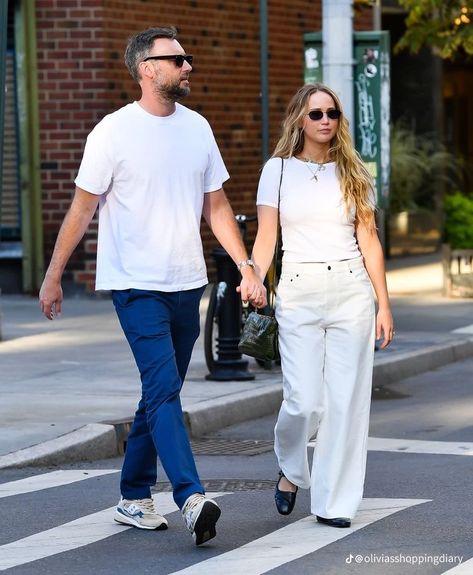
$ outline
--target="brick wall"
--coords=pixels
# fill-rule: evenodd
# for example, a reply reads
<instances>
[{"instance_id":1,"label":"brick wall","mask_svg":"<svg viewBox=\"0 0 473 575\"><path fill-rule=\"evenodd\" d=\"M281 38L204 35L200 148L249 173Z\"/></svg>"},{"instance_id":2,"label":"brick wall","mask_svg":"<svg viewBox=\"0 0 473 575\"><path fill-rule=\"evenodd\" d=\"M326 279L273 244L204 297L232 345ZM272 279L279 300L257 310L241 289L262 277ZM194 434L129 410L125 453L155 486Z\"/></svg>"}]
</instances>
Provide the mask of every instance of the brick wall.
<instances>
[{"instance_id":1,"label":"brick wall","mask_svg":"<svg viewBox=\"0 0 473 575\"><path fill-rule=\"evenodd\" d=\"M191 85L193 91L184 103L203 114L211 124L231 177L225 187L235 212L254 213L256 189L261 163L259 32L259 13L257 0L175 0L171 3L157 0L36 0L37 12L41 147L45 256L49 260L56 235L73 193L73 184L87 134L103 115L139 97L139 89L130 77L123 63L123 52L128 35L150 26L172 24L178 28L180 41L187 52L194 54L195 62ZM274 145L286 104L303 79L303 33L321 29L320 3L312 0L268 0L269 51L270 147ZM96 240L95 220L69 263L67 275L77 284L93 290ZM216 244L210 231L203 225L204 244L211 278L213 273L211 250ZM363 12L357 22L357 29L370 28L370 13ZM252 225L249 236L250 243L255 230Z\"/></svg>"},{"instance_id":2,"label":"brick wall","mask_svg":"<svg viewBox=\"0 0 473 575\"><path fill-rule=\"evenodd\" d=\"M40 149L43 209L45 257L48 262L61 223L73 196L73 183L80 161L86 136L94 124L110 110L107 91L107 79L105 75L104 24L105 26L103 2L94 0L36 0L39 109L40 113ZM94 254L97 223L94 219L87 234L72 256L65 277L91 288L94 278Z\"/></svg>"}]
</instances>

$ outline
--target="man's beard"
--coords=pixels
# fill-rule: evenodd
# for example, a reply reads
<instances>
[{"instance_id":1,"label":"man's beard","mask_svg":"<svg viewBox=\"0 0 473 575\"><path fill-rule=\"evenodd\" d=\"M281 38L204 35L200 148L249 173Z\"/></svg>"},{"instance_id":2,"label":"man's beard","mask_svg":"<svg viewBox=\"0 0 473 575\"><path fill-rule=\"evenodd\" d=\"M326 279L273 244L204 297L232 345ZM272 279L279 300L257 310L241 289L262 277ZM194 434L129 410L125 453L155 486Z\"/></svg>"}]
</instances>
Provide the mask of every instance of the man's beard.
<instances>
[{"instance_id":1,"label":"man's beard","mask_svg":"<svg viewBox=\"0 0 473 575\"><path fill-rule=\"evenodd\" d=\"M155 93L161 98L163 98L167 101L171 102L175 102L189 95L190 93L190 86L183 87L180 85L182 80L180 81L174 84L155 84L154 89Z\"/></svg>"}]
</instances>

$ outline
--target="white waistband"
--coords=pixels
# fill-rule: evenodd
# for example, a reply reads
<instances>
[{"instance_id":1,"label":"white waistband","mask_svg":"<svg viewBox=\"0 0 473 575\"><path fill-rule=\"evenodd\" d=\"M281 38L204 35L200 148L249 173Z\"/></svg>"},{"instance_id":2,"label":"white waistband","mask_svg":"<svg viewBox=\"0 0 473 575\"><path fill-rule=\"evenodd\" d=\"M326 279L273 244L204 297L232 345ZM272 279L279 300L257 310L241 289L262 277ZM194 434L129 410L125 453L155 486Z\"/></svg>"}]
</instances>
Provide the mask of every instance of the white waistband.
<instances>
[{"instance_id":1,"label":"white waistband","mask_svg":"<svg viewBox=\"0 0 473 575\"><path fill-rule=\"evenodd\" d=\"M301 271L314 273L327 272L333 272L359 269L364 267L362 255L355 258L346 260L322 262L283 262L282 267L282 273L287 272L291 273L296 271L301 272Z\"/></svg>"}]
</instances>

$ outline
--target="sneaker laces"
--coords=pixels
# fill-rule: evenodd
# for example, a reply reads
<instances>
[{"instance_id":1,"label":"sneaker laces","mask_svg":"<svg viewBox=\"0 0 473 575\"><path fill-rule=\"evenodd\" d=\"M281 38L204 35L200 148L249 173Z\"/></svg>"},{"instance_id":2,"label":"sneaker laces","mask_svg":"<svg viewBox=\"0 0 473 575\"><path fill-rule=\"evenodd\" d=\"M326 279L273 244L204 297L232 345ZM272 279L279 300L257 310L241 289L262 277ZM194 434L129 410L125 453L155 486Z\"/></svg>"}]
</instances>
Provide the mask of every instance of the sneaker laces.
<instances>
[{"instance_id":1,"label":"sneaker laces","mask_svg":"<svg viewBox=\"0 0 473 575\"><path fill-rule=\"evenodd\" d=\"M197 493L191 496L190 496L185 505L183 511L185 513L187 513L193 510L202 503L202 501L206 499L206 498L203 494Z\"/></svg>"},{"instance_id":2,"label":"sneaker laces","mask_svg":"<svg viewBox=\"0 0 473 575\"><path fill-rule=\"evenodd\" d=\"M145 512L149 513L156 514L156 511L154 506L154 502L152 498L147 498L143 499L133 500L128 500L130 503L130 508L133 506L140 509Z\"/></svg>"},{"instance_id":3,"label":"sneaker laces","mask_svg":"<svg viewBox=\"0 0 473 575\"><path fill-rule=\"evenodd\" d=\"M193 522L194 524L193 512L196 508L202 504L202 502L206 500L206 498L203 494L197 493L188 498L182 510L182 514L185 522L188 529L192 531L194 527Z\"/></svg>"}]
</instances>

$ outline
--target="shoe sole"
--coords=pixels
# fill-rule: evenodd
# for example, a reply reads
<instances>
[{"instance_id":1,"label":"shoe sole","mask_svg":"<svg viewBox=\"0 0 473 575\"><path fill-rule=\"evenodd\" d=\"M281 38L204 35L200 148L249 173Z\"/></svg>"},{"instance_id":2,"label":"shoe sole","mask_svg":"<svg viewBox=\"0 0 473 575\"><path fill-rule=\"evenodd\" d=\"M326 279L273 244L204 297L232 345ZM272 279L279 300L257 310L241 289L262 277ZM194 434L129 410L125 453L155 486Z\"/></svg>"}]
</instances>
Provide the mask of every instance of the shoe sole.
<instances>
[{"instance_id":1,"label":"shoe sole","mask_svg":"<svg viewBox=\"0 0 473 575\"><path fill-rule=\"evenodd\" d=\"M140 529L151 530L164 530L168 529L168 524L164 518L162 523L156 527L149 526L145 526L141 524L137 521L132 518L122 514L116 511L114 518L115 521L121 524L129 525Z\"/></svg>"},{"instance_id":2,"label":"shoe sole","mask_svg":"<svg viewBox=\"0 0 473 575\"><path fill-rule=\"evenodd\" d=\"M220 516L221 512L220 508L214 503L210 501L206 501L204 504L195 524L193 536L195 543L197 546L202 544L216 536L216 530L215 526Z\"/></svg>"},{"instance_id":3,"label":"shoe sole","mask_svg":"<svg viewBox=\"0 0 473 575\"><path fill-rule=\"evenodd\" d=\"M351 526L351 521L348 521L344 524L336 524L330 523L330 520L316 516L316 519L318 523L325 525L327 525L334 528L350 528Z\"/></svg>"}]
</instances>

